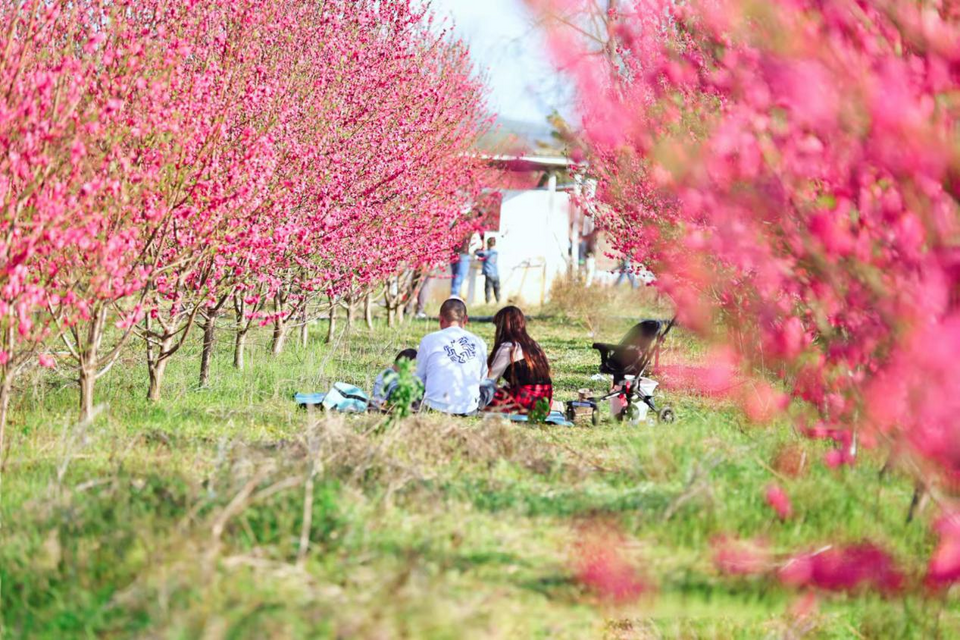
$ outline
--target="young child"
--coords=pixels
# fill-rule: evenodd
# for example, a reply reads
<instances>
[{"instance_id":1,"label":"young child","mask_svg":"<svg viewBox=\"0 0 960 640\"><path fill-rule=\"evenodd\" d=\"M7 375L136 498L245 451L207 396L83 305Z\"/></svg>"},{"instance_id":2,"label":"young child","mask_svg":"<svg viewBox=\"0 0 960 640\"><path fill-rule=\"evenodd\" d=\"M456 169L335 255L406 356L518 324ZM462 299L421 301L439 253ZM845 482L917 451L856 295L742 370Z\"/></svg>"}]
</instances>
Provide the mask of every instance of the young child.
<instances>
[{"instance_id":1,"label":"young child","mask_svg":"<svg viewBox=\"0 0 960 640\"><path fill-rule=\"evenodd\" d=\"M417 357L417 349L407 348L398 353L395 359L394 364L382 371L377 377L374 383L371 404L374 408L382 410L386 409L391 395L397 386L398 375L397 373L398 369L397 365L400 361L405 360L415 361Z\"/></svg>"},{"instance_id":2,"label":"young child","mask_svg":"<svg viewBox=\"0 0 960 640\"><path fill-rule=\"evenodd\" d=\"M487 251L480 250L476 252L476 256L482 261L482 274L485 278L485 300L488 305L491 301L491 294L495 297L496 303L500 303L500 283L499 272L497 263L498 255L496 248L496 238L490 237L487 241Z\"/></svg>"}]
</instances>

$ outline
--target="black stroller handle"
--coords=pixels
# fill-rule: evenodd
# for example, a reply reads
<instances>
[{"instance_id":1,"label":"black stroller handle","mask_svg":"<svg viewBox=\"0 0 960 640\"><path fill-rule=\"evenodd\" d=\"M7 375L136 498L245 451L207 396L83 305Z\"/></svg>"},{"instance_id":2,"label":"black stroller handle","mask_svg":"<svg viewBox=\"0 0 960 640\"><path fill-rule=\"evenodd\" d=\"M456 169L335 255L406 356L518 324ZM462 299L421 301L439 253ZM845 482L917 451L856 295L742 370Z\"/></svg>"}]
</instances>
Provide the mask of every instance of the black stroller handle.
<instances>
[{"instance_id":1,"label":"black stroller handle","mask_svg":"<svg viewBox=\"0 0 960 640\"><path fill-rule=\"evenodd\" d=\"M655 341L651 348L646 350L640 363L642 371L646 371L652 359L657 367L659 363L659 354L662 343L676 323L677 316L676 315L666 323L666 327L658 331ZM664 321L658 321L662 323Z\"/></svg>"},{"instance_id":2,"label":"black stroller handle","mask_svg":"<svg viewBox=\"0 0 960 640\"><path fill-rule=\"evenodd\" d=\"M643 376L651 362L658 363L660 349L663 341L676 323L676 316L668 321L650 319L642 320L635 325L619 344L595 342L592 346L601 356L601 373L613 374L615 383L625 375Z\"/></svg>"},{"instance_id":3,"label":"black stroller handle","mask_svg":"<svg viewBox=\"0 0 960 640\"><path fill-rule=\"evenodd\" d=\"M603 351L612 351L617 349L621 347L622 345L613 344L609 343L593 343L592 348L596 350Z\"/></svg>"},{"instance_id":4,"label":"black stroller handle","mask_svg":"<svg viewBox=\"0 0 960 640\"><path fill-rule=\"evenodd\" d=\"M662 338L665 338L670 331L677 323L677 317L676 315L667 322L667 326L662 333Z\"/></svg>"}]
</instances>

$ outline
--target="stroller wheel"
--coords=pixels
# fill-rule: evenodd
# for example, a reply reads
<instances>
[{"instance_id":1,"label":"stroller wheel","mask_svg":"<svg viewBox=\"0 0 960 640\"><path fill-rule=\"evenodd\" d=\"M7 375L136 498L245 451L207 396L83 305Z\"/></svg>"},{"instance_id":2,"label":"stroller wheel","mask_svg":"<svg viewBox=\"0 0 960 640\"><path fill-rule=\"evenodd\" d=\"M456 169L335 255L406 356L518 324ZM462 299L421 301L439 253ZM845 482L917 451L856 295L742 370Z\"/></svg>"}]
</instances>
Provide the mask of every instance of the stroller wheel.
<instances>
[{"instance_id":1,"label":"stroller wheel","mask_svg":"<svg viewBox=\"0 0 960 640\"><path fill-rule=\"evenodd\" d=\"M570 422L574 422L576 417L575 410L574 406L570 404L566 404L565 415L566 420Z\"/></svg>"},{"instance_id":2,"label":"stroller wheel","mask_svg":"<svg viewBox=\"0 0 960 640\"><path fill-rule=\"evenodd\" d=\"M672 408L668 406L661 409L658 415L660 421L666 423L670 423L674 422L675 418L675 414Z\"/></svg>"},{"instance_id":3,"label":"stroller wheel","mask_svg":"<svg viewBox=\"0 0 960 640\"><path fill-rule=\"evenodd\" d=\"M625 406L618 417L619 421L632 425L636 425L640 423L640 408L637 404L631 403Z\"/></svg>"}]
</instances>

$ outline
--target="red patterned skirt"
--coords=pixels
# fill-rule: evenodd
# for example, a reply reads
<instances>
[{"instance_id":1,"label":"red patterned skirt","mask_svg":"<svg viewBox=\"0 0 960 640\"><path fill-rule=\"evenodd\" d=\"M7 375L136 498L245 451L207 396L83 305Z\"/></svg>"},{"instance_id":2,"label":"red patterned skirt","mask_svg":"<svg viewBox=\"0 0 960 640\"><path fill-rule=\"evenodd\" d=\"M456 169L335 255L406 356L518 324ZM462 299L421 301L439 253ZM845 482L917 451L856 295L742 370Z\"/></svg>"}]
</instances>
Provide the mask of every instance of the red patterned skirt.
<instances>
[{"instance_id":1,"label":"red patterned skirt","mask_svg":"<svg viewBox=\"0 0 960 640\"><path fill-rule=\"evenodd\" d=\"M487 412L514 414L525 414L534 409L540 400L545 400L549 404L552 400L552 384L535 384L533 385L520 385L516 387L501 387L497 389L492 400L483 410Z\"/></svg>"}]
</instances>

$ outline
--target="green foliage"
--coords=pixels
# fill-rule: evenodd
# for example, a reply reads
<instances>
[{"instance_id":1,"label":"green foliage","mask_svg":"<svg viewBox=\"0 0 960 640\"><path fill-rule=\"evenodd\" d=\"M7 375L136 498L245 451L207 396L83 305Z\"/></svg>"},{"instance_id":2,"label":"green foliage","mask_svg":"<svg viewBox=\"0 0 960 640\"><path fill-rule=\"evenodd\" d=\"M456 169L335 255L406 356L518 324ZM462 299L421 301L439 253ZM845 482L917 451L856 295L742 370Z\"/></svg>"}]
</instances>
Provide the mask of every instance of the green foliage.
<instances>
[{"instance_id":1,"label":"green foliage","mask_svg":"<svg viewBox=\"0 0 960 640\"><path fill-rule=\"evenodd\" d=\"M416 375L416 364L414 360L403 359L396 363L397 371L397 379L395 388L390 397L390 402L395 419L407 418L411 413L413 405L422 399L424 392L424 385Z\"/></svg>"},{"instance_id":2,"label":"green foliage","mask_svg":"<svg viewBox=\"0 0 960 640\"><path fill-rule=\"evenodd\" d=\"M550 413L550 403L545 399L540 399L535 405L528 415L529 422L537 424L541 424L546 422L546 420Z\"/></svg>"}]
</instances>

